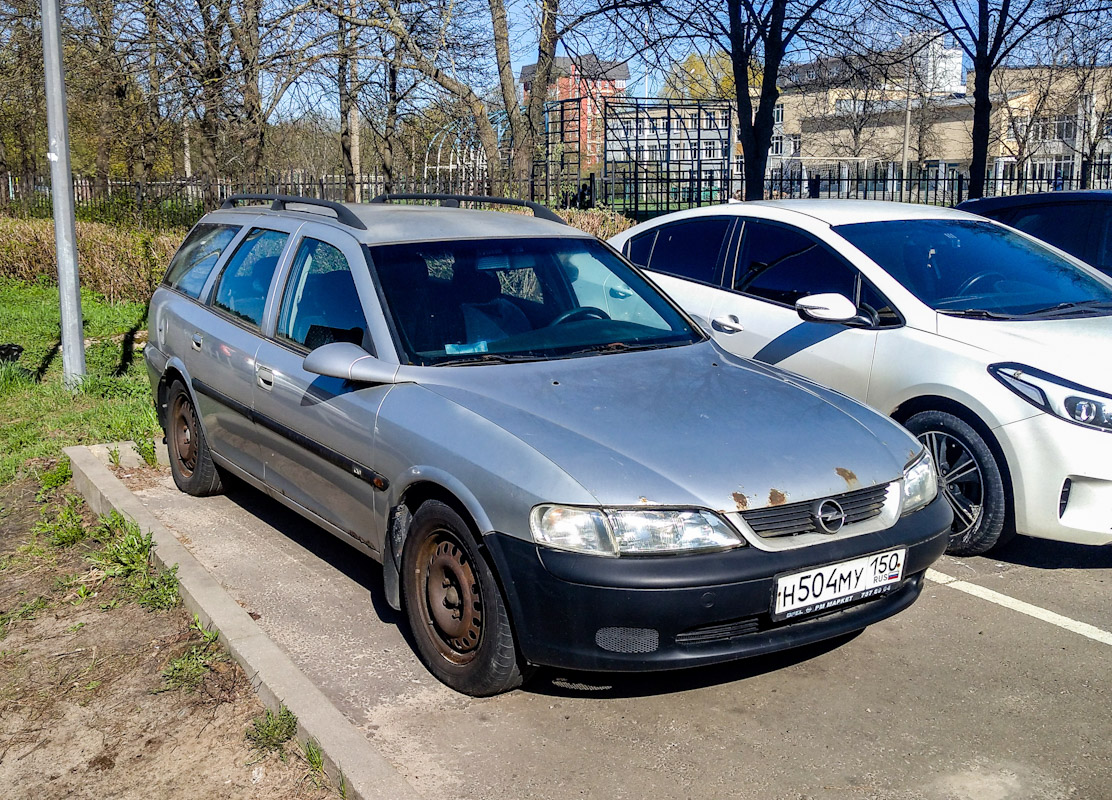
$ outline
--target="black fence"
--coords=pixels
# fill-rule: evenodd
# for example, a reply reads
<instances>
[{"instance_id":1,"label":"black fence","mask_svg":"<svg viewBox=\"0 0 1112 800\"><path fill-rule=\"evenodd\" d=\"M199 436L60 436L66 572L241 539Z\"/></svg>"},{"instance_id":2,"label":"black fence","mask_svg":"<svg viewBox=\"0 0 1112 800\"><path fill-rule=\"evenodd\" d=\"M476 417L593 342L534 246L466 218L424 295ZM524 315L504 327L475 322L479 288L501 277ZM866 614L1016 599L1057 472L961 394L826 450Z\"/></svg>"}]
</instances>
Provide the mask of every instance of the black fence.
<instances>
[{"instance_id":1,"label":"black fence","mask_svg":"<svg viewBox=\"0 0 1112 800\"><path fill-rule=\"evenodd\" d=\"M493 182L484 176L463 173L398 177L389 184L381 174L362 175L356 183L357 200L364 202L387 190L410 193L446 193L495 195L535 200L557 208L586 208L602 206L639 221L680 209L726 202L743 196L743 182L740 170L726 169L720 161L715 170L640 164L609 165L605 174L553 175L537 169L529 180ZM236 193L277 193L343 201L346 185L342 175L316 176L297 172L204 182L194 178L141 182L114 180L106 182L80 177L74 180L77 219L155 229L191 226L209 209ZM954 206L969 196L969 176L955 170L926 170L904 180L890 168L848 168L843 164L805 170L776 169L765 181L766 198L832 198L881 200L947 206ZM0 212L13 216L48 218L52 215L52 195L48 178L0 178ZM991 178L986 182L985 196L1087 188L1112 188L1112 175L1101 174L1084 182L1077 176L1037 178Z\"/></svg>"}]
</instances>

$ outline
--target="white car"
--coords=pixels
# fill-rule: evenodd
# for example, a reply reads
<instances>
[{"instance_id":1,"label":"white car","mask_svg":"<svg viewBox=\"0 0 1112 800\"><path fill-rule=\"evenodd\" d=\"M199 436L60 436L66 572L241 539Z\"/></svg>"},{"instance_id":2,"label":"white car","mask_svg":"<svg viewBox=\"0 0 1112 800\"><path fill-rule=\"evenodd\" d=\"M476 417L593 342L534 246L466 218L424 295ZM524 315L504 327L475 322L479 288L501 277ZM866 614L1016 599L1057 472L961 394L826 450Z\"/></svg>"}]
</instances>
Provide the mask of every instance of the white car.
<instances>
[{"instance_id":1,"label":"white car","mask_svg":"<svg viewBox=\"0 0 1112 800\"><path fill-rule=\"evenodd\" d=\"M649 274L730 352L786 368L863 401L903 423L930 448L955 519L948 552L962 556L985 552L1016 534L1093 545L1112 544L1112 371L1108 367L1112 342L1112 280L1065 253L1017 231L962 211L906 204L840 200L805 200L740 203L693 209L655 218L609 240Z\"/></svg>"}]
</instances>

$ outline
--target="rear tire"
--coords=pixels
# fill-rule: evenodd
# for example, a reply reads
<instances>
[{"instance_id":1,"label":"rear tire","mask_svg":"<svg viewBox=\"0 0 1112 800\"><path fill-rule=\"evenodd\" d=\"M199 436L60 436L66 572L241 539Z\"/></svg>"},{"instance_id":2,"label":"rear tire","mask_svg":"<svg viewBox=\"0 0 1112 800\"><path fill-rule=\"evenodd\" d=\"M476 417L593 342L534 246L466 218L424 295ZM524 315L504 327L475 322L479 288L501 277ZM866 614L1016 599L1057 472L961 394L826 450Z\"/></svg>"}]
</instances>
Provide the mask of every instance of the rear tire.
<instances>
[{"instance_id":1,"label":"rear tire","mask_svg":"<svg viewBox=\"0 0 1112 800\"><path fill-rule=\"evenodd\" d=\"M491 696L516 688L524 681L512 629L501 591L467 524L455 510L441 502L431 499L420 506L413 518L403 547L402 564L402 592L405 609L421 660L436 678L454 690L476 697Z\"/></svg>"},{"instance_id":2,"label":"rear tire","mask_svg":"<svg viewBox=\"0 0 1112 800\"><path fill-rule=\"evenodd\" d=\"M194 403L182 381L174 380L168 393L166 438L170 465L175 484L181 491L194 496L208 496L222 492L223 486L220 473L212 459Z\"/></svg>"},{"instance_id":3,"label":"rear tire","mask_svg":"<svg viewBox=\"0 0 1112 800\"><path fill-rule=\"evenodd\" d=\"M1002 471L989 445L975 429L957 416L942 411L924 411L914 415L903 424L930 450L939 474L939 491L954 512L954 520L946 553L965 557L982 554L1011 538L1005 530L1007 515L1007 502Z\"/></svg>"}]
</instances>

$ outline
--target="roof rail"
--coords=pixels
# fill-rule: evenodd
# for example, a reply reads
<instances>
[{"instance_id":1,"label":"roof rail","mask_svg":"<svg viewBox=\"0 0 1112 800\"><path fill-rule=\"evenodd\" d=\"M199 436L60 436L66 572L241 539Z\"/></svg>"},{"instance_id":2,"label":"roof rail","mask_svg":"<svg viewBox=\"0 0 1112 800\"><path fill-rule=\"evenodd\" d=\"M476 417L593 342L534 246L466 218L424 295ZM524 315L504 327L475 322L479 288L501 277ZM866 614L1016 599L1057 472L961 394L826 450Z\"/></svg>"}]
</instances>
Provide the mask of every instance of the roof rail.
<instances>
[{"instance_id":1,"label":"roof rail","mask_svg":"<svg viewBox=\"0 0 1112 800\"><path fill-rule=\"evenodd\" d=\"M335 214L338 222L360 230L367 230L366 225L347 207L343 204L331 201L305 197L269 194L239 194L228 197L222 204L220 209L234 209L240 201L271 201L271 210L280 211L286 210L286 204L291 203L296 204L318 206L332 210Z\"/></svg>"},{"instance_id":2,"label":"roof rail","mask_svg":"<svg viewBox=\"0 0 1112 800\"><path fill-rule=\"evenodd\" d=\"M379 195L368 202L373 203L385 203L397 200L439 200L441 206L450 207L459 207L459 202L479 202L524 207L530 209L536 217L566 225L566 221L550 209L536 202L516 199L474 195L443 194L404 193L398 194L387 193Z\"/></svg>"}]
</instances>

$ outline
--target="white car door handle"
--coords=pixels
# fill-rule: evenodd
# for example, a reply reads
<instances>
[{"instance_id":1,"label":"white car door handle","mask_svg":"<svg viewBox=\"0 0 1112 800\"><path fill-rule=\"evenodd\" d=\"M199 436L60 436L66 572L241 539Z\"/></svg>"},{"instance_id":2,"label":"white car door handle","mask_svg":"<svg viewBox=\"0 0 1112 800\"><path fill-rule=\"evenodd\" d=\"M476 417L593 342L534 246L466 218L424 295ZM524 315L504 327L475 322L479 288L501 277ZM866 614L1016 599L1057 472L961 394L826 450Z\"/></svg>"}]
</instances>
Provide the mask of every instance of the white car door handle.
<instances>
[{"instance_id":1,"label":"white car door handle","mask_svg":"<svg viewBox=\"0 0 1112 800\"><path fill-rule=\"evenodd\" d=\"M723 333L730 334L742 332L744 329L739 319L736 315L731 314L713 319L711 323L713 330Z\"/></svg>"},{"instance_id":2,"label":"white car door handle","mask_svg":"<svg viewBox=\"0 0 1112 800\"><path fill-rule=\"evenodd\" d=\"M194 333L191 338L191 345L192 349L196 351L200 351L202 347L203 340L203 336L199 333Z\"/></svg>"},{"instance_id":3,"label":"white car door handle","mask_svg":"<svg viewBox=\"0 0 1112 800\"><path fill-rule=\"evenodd\" d=\"M257 365L256 370L257 382L260 387L268 391L273 389L274 381L274 374L272 369L261 365Z\"/></svg>"}]
</instances>

